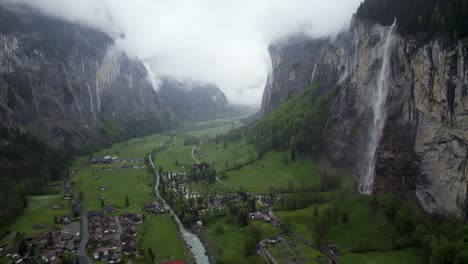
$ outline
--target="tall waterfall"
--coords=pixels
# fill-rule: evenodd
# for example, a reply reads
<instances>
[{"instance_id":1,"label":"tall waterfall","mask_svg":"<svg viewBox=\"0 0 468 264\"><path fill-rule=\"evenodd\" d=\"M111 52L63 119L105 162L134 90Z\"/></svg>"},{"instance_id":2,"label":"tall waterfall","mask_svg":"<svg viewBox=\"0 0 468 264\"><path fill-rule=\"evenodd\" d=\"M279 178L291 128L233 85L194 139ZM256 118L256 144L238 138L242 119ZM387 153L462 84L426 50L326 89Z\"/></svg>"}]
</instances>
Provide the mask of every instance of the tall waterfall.
<instances>
[{"instance_id":1,"label":"tall waterfall","mask_svg":"<svg viewBox=\"0 0 468 264\"><path fill-rule=\"evenodd\" d=\"M370 137L367 149L365 164L366 173L361 179L359 189L362 194L371 194L373 190L376 160L376 153L379 142L382 136L386 118L385 106L388 93L388 86L387 82L389 62L389 52L391 45L393 31L396 25L396 18L387 34L384 46L384 50L382 64L377 81L376 88L373 92L372 99L373 120L369 126Z\"/></svg>"}]
</instances>

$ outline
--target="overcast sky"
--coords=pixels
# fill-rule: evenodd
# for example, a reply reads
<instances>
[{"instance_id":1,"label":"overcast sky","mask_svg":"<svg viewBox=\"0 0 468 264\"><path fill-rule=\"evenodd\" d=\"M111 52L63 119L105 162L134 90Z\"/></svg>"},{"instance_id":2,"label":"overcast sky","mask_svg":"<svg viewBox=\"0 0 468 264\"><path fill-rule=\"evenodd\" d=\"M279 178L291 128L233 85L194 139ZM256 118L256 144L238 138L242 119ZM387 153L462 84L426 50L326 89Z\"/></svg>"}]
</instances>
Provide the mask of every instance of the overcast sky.
<instances>
[{"instance_id":1,"label":"overcast sky","mask_svg":"<svg viewBox=\"0 0 468 264\"><path fill-rule=\"evenodd\" d=\"M125 39L118 40L117 44L131 56L136 56L145 60L157 76L167 75L177 78L217 84L226 94L229 100L236 103L259 104L270 65L270 60L267 48L269 43L295 33L303 32L313 37L317 37L335 33L347 27L352 15L362 0L174 0L2 0L13 2L25 2L48 14L95 27L114 35L120 32L125 33Z\"/></svg>"}]
</instances>

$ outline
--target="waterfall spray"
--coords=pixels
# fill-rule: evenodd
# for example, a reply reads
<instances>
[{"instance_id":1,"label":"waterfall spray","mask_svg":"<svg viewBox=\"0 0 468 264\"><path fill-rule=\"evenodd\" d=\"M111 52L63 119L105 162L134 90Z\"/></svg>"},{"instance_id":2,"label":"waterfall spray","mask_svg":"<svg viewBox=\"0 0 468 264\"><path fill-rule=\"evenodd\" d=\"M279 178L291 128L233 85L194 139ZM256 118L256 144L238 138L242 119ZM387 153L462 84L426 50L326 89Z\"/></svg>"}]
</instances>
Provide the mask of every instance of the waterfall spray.
<instances>
[{"instance_id":1,"label":"waterfall spray","mask_svg":"<svg viewBox=\"0 0 468 264\"><path fill-rule=\"evenodd\" d=\"M388 94L387 75L387 69L389 65L389 52L392 38L392 34L397 21L395 20L389 30L385 41L382 65L378 76L376 88L373 92L372 101L373 119L369 127L370 135L365 162L366 173L361 179L359 189L362 194L371 194L373 189L376 160L376 153L379 142L382 136L386 118L385 106Z\"/></svg>"}]
</instances>

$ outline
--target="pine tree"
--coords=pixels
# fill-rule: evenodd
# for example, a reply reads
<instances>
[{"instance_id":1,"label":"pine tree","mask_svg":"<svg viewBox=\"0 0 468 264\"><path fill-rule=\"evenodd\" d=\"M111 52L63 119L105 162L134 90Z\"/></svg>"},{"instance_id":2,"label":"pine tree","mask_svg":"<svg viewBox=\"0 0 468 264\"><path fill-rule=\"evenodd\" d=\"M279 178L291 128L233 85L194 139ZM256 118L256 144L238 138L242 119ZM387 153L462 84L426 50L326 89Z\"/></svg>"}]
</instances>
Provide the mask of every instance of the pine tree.
<instances>
[{"instance_id":1,"label":"pine tree","mask_svg":"<svg viewBox=\"0 0 468 264\"><path fill-rule=\"evenodd\" d=\"M296 159L296 154L294 148L292 148L291 153L291 161L295 161Z\"/></svg>"},{"instance_id":2,"label":"pine tree","mask_svg":"<svg viewBox=\"0 0 468 264\"><path fill-rule=\"evenodd\" d=\"M20 256L24 256L28 251L28 246L25 241L24 239L21 239L20 243L18 247L18 253Z\"/></svg>"},{"instance_id":3,"label":"pine tree","mask_svg":"<svg viewBox=\"0 0 468 264\"><path fill-rule=\"evenodd\" d=\"M128 195L126 195L125 203L125 207L129 207L130 205L130 203Z\"/></svg>"}]
</instances>

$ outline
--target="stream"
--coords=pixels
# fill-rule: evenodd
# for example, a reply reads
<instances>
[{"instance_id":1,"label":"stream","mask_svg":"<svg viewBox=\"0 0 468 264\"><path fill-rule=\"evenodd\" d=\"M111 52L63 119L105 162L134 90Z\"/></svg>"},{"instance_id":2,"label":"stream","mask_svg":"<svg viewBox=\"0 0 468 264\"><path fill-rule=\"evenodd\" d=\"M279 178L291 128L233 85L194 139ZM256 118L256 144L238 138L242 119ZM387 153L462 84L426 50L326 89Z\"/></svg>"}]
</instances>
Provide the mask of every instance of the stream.
<instances>
[{"instance_id":1,"label":"stream","mask_svg":"<svg viewBox=\"0 0 468 264\"><path fill-rule=\"evenodd\" d=\"M188 231L184 226L178 217L173 210L160 194L158 188L160 181L160 176L152 160L151 153L148 157L151 165L156 174L157 178L155 188L156 194L158 198L162 201L166 209L170 211L179 226L180 233L181 233L183 238L189 247L191 252L193 255L197 264L205 264L210 262L206 253L206 249L198 236Z\"/></svg>"}]
</instances>

